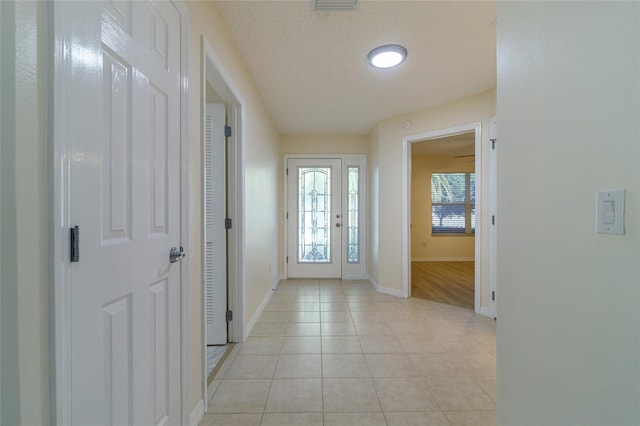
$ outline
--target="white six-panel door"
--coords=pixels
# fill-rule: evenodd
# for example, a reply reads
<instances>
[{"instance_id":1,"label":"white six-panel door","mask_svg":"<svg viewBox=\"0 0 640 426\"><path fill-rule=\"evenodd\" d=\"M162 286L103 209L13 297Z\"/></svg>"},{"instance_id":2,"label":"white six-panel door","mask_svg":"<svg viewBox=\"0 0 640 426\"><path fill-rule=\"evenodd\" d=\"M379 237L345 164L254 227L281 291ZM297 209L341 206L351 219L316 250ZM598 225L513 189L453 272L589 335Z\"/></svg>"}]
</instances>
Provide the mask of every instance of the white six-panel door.
<instances>
[{"instance_id":1,"label":"white six-panel door","mask_svg":"<svg viewBox=\"0 0 640 426\"><path fill-rule=\"evenodd\" d=\"M129 1L97 2L74 2L69 8L72 44L68 47L70 80L68 84L70 140L68 223L80 228L80 259L70 265L71 423L75 425L161 425L180 424L181 379L180 348L180 262L169 263L169 250L181 246L180 121L180 51L181 45L180 14L170 1Z\"/></svg>"}]
</instances>

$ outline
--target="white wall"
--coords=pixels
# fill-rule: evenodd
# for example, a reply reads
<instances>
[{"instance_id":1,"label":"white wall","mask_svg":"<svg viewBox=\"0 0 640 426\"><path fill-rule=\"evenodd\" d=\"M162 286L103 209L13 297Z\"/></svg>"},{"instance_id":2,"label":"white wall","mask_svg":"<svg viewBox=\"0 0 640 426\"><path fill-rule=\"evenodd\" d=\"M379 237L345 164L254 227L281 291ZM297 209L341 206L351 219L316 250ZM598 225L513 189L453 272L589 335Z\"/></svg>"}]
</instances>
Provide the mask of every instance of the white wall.
<instances>
[{"instance_id":1,"label":"white wall","mask_svg":"<svg viewBox=\"0 0 640 426\"><path fill-rule=\"evenodd\" d=\"M281 154L367 154L369 149L368 136L334 136L302 135L285 135L281 137L280 146L280 150Z\"/></svg>"},{"instance_id":2,"label":"white wall","mask_svg":"<svg viewBox=\"0 0 640 426\"><path fill-rule=\"evenodd\" d=\"M379 205L380 201L379 192L379 166L378 129L377 125L372 131L369 137L369 154L367 158L367 168L369 175L368 195L369 195L368 221L369 225L369 246L368 251L369 255L368 264L368 274L370 279L376 286L379 278L379 230L380 226L379 219Z\"/></svg>"},{"instance_id":3,"label":"white wall","mask_svg":"<svg viewBox=\"0 0 640 426\"><path fill-rule=\"evenodd\" d=\"M2 2L2 118L2 215L0 220L2 265L1 308L2 319L0 327L2 352L0 371L1 377L2 411L1 424L49 424L49 377L47 241L46 213L47 209L46 185L47 179L45 131L45 61L44 3L32 1Z\"/></svg>"},{"instance_id":4,"label":"white wall","mask_svg":"<svg viewBox=\"0 0 640 426\"><path fill-rule=\"evenodd\" d=\"M190 239L188 253L190 288L190 347L189 368L190 410L202 399L202 379L205 374L202 370L202 222L202 187L201 82L201 36L204 35L238 90L244 102L244 181L245 185L244 202L244 242L245 246L244 291L244 324L248 323L256 313L261 303L269 293L278 276L278 243L280 233L278 215L278 194L279 136L265 107L217 12L213 2L197 1L186 1L190 16L189 57L189 184Z\"/></svg>"},{"instance_id":5,"label":"white wall","mask_svg":"<svg viewBox=\"0 0 640 426\"><path fill-rule=\"evenodd\" d=\"M376 251L376 259L371 259L369 275L373 276L377 274L377 285L397 294L402 292L402 204L403 138L410 136L478 122L482 124L482 173L487 178L489 161L488 119L495 114L495 90L490 90L467 98L440 106L384 120L377 124L372 141L370 152L375 153L376 160L370 167L371 173L377 181L377 185L372 184L372 190L378 189L378 201L375 200L376 194L372 195L372 208L379 216L371 219L372 233L378 240L372 239L372 252ZM488 178L482 180L483 199L482 226L486 237L483 241L483 253L488 253L488 229L489 223ZM481 307L489 307L489 297L488 260L486 255L483 259L481 283ZM404 121L411 121L411 127L407 130L402 125Z\"/></svg>"},{"instance_id":6,"label":"white wall","mask_svg":"<svg viewBox=\"0 0 640 426\"><path fill-rule=\"evenodd\" d=\"M504 425L640 425L640 223L640 37L640 2L518 2L502 1L498 7L498 238L498 423ZM626 188L626 236L595 234L595 194L598 189Z\"/></svg>"}]
</instances>

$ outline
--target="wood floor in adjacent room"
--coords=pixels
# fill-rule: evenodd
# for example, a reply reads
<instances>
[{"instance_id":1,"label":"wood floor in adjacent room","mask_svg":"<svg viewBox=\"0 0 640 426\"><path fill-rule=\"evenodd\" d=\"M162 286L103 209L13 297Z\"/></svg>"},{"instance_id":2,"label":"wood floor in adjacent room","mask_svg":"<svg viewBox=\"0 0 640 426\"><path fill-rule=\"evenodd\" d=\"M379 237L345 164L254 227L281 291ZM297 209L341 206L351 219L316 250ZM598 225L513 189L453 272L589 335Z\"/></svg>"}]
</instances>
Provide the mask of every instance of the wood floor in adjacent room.
<instances>
[{"instance_id":1,"label":"wood floor in adjacent room","mask_svg":"<svg viewBox=\"0 0 640 426\"><path fill-rule=\"evenodd\" d=\"M474 309L474 261L432 261L430 262L412 262L412 297L415 297L465 308Z\"/></svg>"}]
</instances>

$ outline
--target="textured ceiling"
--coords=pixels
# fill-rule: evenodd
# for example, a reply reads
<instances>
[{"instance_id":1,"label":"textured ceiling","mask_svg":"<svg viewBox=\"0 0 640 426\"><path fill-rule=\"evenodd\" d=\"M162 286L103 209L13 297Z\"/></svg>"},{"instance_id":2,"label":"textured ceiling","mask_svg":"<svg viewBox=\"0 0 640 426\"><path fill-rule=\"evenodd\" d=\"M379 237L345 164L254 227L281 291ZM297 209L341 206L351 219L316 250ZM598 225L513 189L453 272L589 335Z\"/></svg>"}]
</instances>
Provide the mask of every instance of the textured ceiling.
<instances>
[{"instance_id":1,"label":"textured ceiling","mask_svg":"<svg viewBox=\"0 0 640 426\"><path fill-rule=\"evenodd\" d=\"M233 39L281 134L368 135L378 120L449 102L495 87L496 73L495 27L490 24L495 18L495 1L389 1L359 0L356 11L322 12L312 11L310 0L271 1L267 0L232 0L214 2ZM385 44L401 44L408 49L407 61L396 69L376 70L368 65L366 55L373 48Z\"/></svg>"}]
</instances>

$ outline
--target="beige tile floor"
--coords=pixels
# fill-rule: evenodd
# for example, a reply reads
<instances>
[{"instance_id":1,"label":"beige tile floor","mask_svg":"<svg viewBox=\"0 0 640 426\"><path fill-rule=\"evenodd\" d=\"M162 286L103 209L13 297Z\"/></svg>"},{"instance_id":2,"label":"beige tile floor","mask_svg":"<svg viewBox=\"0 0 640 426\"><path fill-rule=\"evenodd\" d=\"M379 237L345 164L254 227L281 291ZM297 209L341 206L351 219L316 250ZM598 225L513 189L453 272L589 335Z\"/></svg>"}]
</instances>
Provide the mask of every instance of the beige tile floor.
<instances>
[{"instance_id":1,"label":"beige tile floor","mask_svg":"<svg viewBox=\"0 0 640 426\"><path fill-rule=\"evenodd\" d=\"M288 280L281 282L246 341L237 345L220 369L211 385L207 412L199 425L310 425L391 425L436 425L440 426L475 425L496 425L495 322L465 309L413 298L403 299L377 293L367 281L315 280Z\"/></svg>"}]
</instances>

